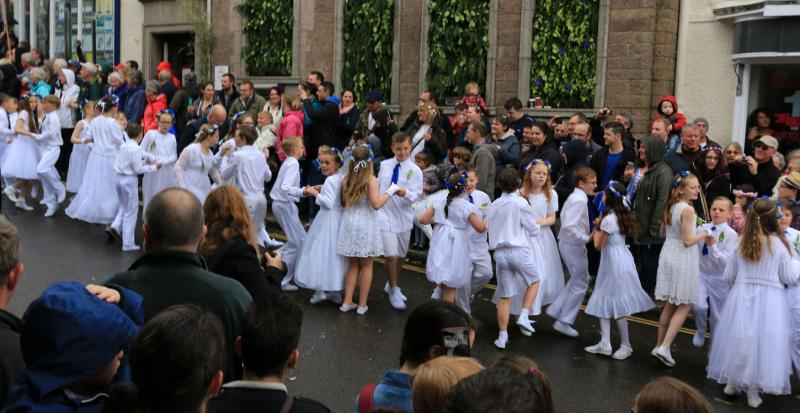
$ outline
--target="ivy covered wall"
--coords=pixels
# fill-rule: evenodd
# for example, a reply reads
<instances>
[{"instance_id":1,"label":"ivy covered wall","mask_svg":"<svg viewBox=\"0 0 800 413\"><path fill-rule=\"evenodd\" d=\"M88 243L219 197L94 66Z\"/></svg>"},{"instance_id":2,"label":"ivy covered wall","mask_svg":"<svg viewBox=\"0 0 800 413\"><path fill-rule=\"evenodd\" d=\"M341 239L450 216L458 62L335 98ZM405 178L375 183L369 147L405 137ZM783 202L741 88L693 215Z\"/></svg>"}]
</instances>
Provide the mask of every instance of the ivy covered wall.
<instances>
[{"instance_id":1,"label":"ivy covered wall","mask_svg":"<svg viewBox=\"0 0 800 413\"><path fill-rule=\"evenodd\" d=\"M242 51L242 56L250 76L290 76L292 68L293 12L293 0L244 0L236 9L242 14L243 20L242 31L246 41Z\"/></svg>"},{"instance_id":2,"label":"ivy covered wall","mask_svg":"<svg viewBox=\"0 0 800 413\"><path fill-rule=\"evenodd\" d=\"M429 3L430 24L428 35L429 58L426 76L428 88L443 97L448 96L459 97L463 96L464 86L471 81L476 81L481 88L481 95L485 94L487 53L488 45L489 0L434 0Z\"/></svg>"},{"instance_id":3,"label":"ivy covered wall","mask_svg":"<svg viewBox=\"0 0 800 413\"><path fill-rule=\"evenodd\" d=\"M531 74L531 97L541 96L543 104L558 108L589 108L594 106L594 97L596 84L597 42L599 0L537 0L533 23L533 32Z\"/></svg>"},{"instance_id":4,"label":"ivy covered wall","mask_svg":"<svg viewBox=\"0 0 800 413\"><path fill-rule=\"evenodd\" d=\"M345 0L343 32L344 58L341 79L342 84L339 90L353 89L358 103L363 105L365 97L369 90L375 89L382 90L385 102L391 102L392 64L394 16L395 0Z\"/></svg>"}]
</instances>

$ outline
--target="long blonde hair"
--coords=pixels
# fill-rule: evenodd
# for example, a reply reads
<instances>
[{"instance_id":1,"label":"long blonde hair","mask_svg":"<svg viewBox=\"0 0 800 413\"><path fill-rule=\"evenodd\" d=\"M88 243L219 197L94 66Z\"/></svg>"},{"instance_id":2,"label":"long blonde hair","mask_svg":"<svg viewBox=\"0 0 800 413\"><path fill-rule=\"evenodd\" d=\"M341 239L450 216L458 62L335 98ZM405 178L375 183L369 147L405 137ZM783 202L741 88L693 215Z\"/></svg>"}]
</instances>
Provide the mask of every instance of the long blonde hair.
<instances>
[{"instance_id":1,"label":"long blonde hair","mask_svg":"<svg viewBox=\"0 0 800 413\"><path fill-rule=\"evenodd\" d=\"M372 159L373 155L371 149L365 145L357 145L352 150L352 158L349 163L347 173L342 184L342 205L347 208L352 206L359 202L362 197L367 193L368 189L369 180L373 175Z\"/></svg>"},{"instance_id":2,"label":"long blonde hair","mask_svg":"<svg viewBox=\"0 0 800 413\"><path fill-rule=\"evenodd\" d=\"M778 209L776 203L768 199L756 199L747 214L745 228L739 246L739 252L744 259L751 261L757 261L761 259L762 255L762 240L766 240L770 253L772 250L769 236L773 235L777 236L787 249L791 252L790 247L778 225L777 219Z\"/></svg>"},{"instance_id":3,"label":"long blonde hair","mask_svg":"<svg viewBox=\"0 0 800 413\"><path fill-rule=\"evenodd\" d=\"M548 176L541 190L545 195L547 202L551 201L552 194L551 191L553 185L550 176L550 163L539 159L534 159L525 171L522 183L521 194L526 198L533 193L533 189L531 181L531 178L535 168L539 165L541 165L547 169Z\"/></svg>"},{"instance_id":4,"label":"long blonde hair","mask_svg":"<svg viewBox=\"0 0 800 413\"><path fill-rule=\"evenodd\" d=\"M699 181L696 176L687 172L683 171L673 177L671 191L662 216L662 222L666 225L672 225L672 208L680 201L681 191L686 189L692 180Z\"/></svg>"}]
</instances>

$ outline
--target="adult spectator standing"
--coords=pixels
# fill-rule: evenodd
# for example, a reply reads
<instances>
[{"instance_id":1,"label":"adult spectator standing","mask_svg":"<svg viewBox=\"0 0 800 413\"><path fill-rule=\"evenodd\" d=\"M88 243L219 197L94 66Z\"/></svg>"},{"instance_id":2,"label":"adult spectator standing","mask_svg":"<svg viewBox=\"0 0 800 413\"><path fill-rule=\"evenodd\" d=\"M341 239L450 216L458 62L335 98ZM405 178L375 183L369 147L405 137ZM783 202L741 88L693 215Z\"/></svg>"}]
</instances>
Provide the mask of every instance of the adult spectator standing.
<instances>
[{"instance_id":1,"label":"adult spectator standing","mask_svg":"<svg viewBox=\"0 0 800 413\"><path fill-rule=\"evenodd\" d=\"M319 147L325 145L336 148L341 151L347 145L347 141L343 135L339 115L339 108L337 104L329 100L330 96L334 93L334 85L329 82L324 82L317 89L316 96L319 106L315 107L312 104L312 97L304 90L300 91L302 101L305 113L314 122L313 133L310 139L305 141L306 151L306 155L309 161L313 160L317 158L317 152Z\"/></svg>"},{"instance_id":2,"label":"adult spectator standing","mask_svg":"<svg viewBox=\"0 0 800 413\"><path fill-rule=\"evenodd\" d=\"M189 121L193 121L207 115L213 106L221 103L215 91L213 82L206 82L199 86L199 94L193 102L191 106L188 110L187 116Z\"/></svg>"},{"instance_id":3,"label":"adult spectator standing","mask_svg":"<svg viewBox=\"0 0 800 413\"><path fill-rule=\"evenodd\" d=\"M119 111L124 112L126 102L130 91L128 85L119 72L112 72L108 77L109 86L105 90L103 94L104 96L109 95L114 95L119 99L118 108Z\"/></svg>"},{"instance_id":4,"label":"adult spectator standing","mask_svg":"<svg viewBox=\"0 0 800 413\"><path fill-rule=\"evenodd\" d=\"M502 170L507 167L516 168L519 163L521 155L521 146L515 135L513 130L509 127L507 118L503 117L496 117L492 120L491 129L491 143L497 146L499 151L496 166L496 176L498 176Z\"/></svg>"},{"instance_id":5,"label":"adult spectator standing","mask_svg":"<svg viewBox=\"0 0 800 413\"><path fill-rule=\"evenodd\" d=\"M444 132L447 145L454 145L454 134L450 120L448 116L440 111L439 112L437 124ZM431 91L424 91L419 96L418 106L423 103L438 107L438 102L436 94ZM418 121L418 110L408 115L400 130L408 133L408 131L412 124Z\"/></svg>"},{"instance_id":6,"label":"adult spectator standing","mask_svg":"<svg viewBox=\"0 0 800 413\"><path fill-rule=\"evenodd\" d=\"M164 71L169 73L171 81L172 81L173 85L176 89L181 86L181 80L173 74L172 66L170 62L166 61L160 61L156 68L157 79L161 79L160 73Z\"/></svg>"},{"instance_id":7,"label":"adult spectator standing","mask_svg":"<svg viewBox=\"0 0 800 413\"><path fill-rule=\"evenodd\" d=\"M232 103L228 112L229 118L233 118L238 112L244 112L254 120L257 119L258 112L262 111L267 101L261 96L256 93L253 82L249 80L243 80L239 87L239 97Z\"/></svg>"},{"instance_id":8,"label":"adult spectator standing","mask_svg":"<svg viewBox=\"0 0 800 413\"><path fill-rule=\"evenodd\" d=\"M181 304L194 304L216 315L222 323L225 330L227 354L225 376L228 381L241 377L241 363L234 355L235 342L241 328L241 320L252 299L246 289L237 281L206 271L204 261L197 252L205 237L206 230L202 206L194 194L181 188L169 188L155 195L151 200L145 213L143 228L145 254L135 261L128 271L114 275L107 283L122 286L140 294L144 299L144 313L145 321L152 318L161 311L171 306Z\"/></svg>"},{"instance_id":9,"label":"adult spectator standing","mask_svg":"<svg viewBox=\"0 0 800 413\"><path fill-rule=\"evenodd\" d=\"M588 124L588 117L582 112L577 112L571 116L568 121L568 130L570 135L573 136L575 127L580 124Z\"/></svg>"},{"instance_id":10,"label":"adult spectator standing","mask_svg":"<svg viewBox=\"0 0 800 413\"><path fill-rule=\"evenodd\" d=\"M52 89L48 81L49 79L46 71L41 67L32 67L30 70L30 82L29 87L31 92L38 94L42 98L51 94Z\"/></svg>"},{"instance_id":11,"label":"adult spectator standing","mask_svg":"<svg viewBox=\"0 0 800 413\"><path fill-rule=\"evenodd\" d=\"M343 137L348 139L351 137L360 118L360 110L357 106L354 91L351 89L346 89L342 91L341 102L339 105L339 114L344 136Z\"/></svg>"},{"instance_id":12,"label":"adult spectator standing","mask_svg":"<svg viewBox=\"0 0 800 413\"><path fill-rule=\"evenodd\" d=\"M592 132L592 140L599 145L605 145L604 138L605 131L603 124L607 119L611 113L611 110L607 108L601 108L593 118L588 121ZM614 114L613 121L621 124L623 128L622 139L622 145L634 148L634 138L631 130L634 123L632 117L628 114L623 112L615 115Z\"/></svg>"},{"instance_id":13,"label":"adult spectator standing","mask_svg":"<svg viewBox=\"0 0 800 413\"><path fill-rule=\"evenodd\" d=\"M178 142L177 151L179 155L185 147L193 143L195 139L195 135L199 132L204 124L216 125L219 129L219 136L225 136L228 131L227 115L224 108L220 103L210 108L208 114L188 124L186 129L180 137Z\"/></svg>"},{"instance_id":14,"label":"adult spectator standing","mask_svg":"<svg viewBox=\"0 0 800 413\"><path fill-rule=\"evenodd\" d=\"M199 91L197 85L197 76L194 72L190 72L185 75L183 85L174 95L171 100L168 101L170 109L175 113L174 122L174 127L176 131L175 136L181 136L186 129L189 116L188 111L191 104L198 99Z\"/></svg>"},{"instance_id":15,"label":"adult spectator standing","mask_svg":"<svg viewBox=\"0 0 800 413\"><path fill-rule=\"evenodd\" d=\"M418 105L417 114L417 120L407 129L407 133L412 137L412 141L411 160L418 153L422 151L429 152L433 158L435 164L441 163L447 156L447 141L446 134L440 126L439 117L441 113L435 105L428 103L423 103Z\"/></svg>"},{"instance_id":16,"label":"adult spectator standing","mask_svg":"<svg viewBox=\"0 0 800 413\"><path fill-rule=\"evenodd\" d=\"M774 165L772 158L778 148L779 144L776 138L766 135L756 140L753 144L754 156L747 156L743 161L730 164L729 167L733 180L734 185L745 184L750 184L755 188L759 196L771 196L773 187L774 187L781 175L781 171Z\"/></svg>"},{"instance_id":17,"label":"adult spectator standing","mask_svg":"<svg viewBox=\"0 0 800 413\"><path fill-rule=\"evenodd\" d=\"M60 122L63 145L61 146L59 158L57 162L57 168L60 173L66 173L68 168L69 159L72 149L71 137L76 123L76 111L79 107L77 99L81 89L75 84L75 73L68 69L60 69L58 76L59 80L57 89L55 89L55 94L60 100L60 106L57 112Z\"/></svg>"},{"instance_id":18,"label":"adult spectator standing","mask_svg":"<svg viewBox=\"0 0 800 413\"><path fill-rule=\"evenodd\" d=\"M102 96L101 86L97 78L97 66L93 63L89 62L87 63L81 63L80 77L83 81L83 85L81 87L79 97L79 101L84 99L97 102Z\"/></svg>"},{"instance_id":19,"label":"adult spectator standing","mask_svg":"<svg viewBox=\"0 0 800 413\"><path fill-rule=\"evenodd\" d=\"M272 117L272 125L275 129L278 127L284 114L282 107L282 101L283 91L281 87L277 86L273 86L268 89L267 103L262 110L269 112Z\"/></svg>"},{"instance_id":20,"label":"adult spectator standing","mask_svg":"<svg viewBox=\"0 0 800 413\"><path fill-rule=\"evenodd\" d=\"M381 91L374 89L369 91L366 98L367 104L365 111L362 112L356 125L353 138L366 140L370 136L375 136L379 138L381 143L381 153L385 159L393 157L391 149L391 138L396 128L390 112L383 105L383 95Z\"/></svg>"},{"instance_id":21,"label":"adult spectator standing","mask_svg":"<svg viewBox=\"0 0 800 413\"><path fill-rule=\"evenodd\" d=\"M701 195L695 203L695 209L700 217L708 221L710 220L709 208L716 197L723 196L732 199L732 190L730 178L725 160L723 156L721 148L710 145L703 149L700 157L695 161L694 166L701 188Z\"/></svg>"},{"instance_id":22,"label":"adult spectator standing","mask_svg":"<svg viewBox=\"0 0 800 413\"><path fill-rule=\"evenodd\" d=\"M129 87L129 95L124 112L129 123L141 123L141 121L147 101L145 89L143 82L143 75L141 71L137 70L131 70L129 77L130 86Z\"/></svg>"},{"instance_id":23,"label":"adult spectator standing","mask_svg":"<svg viewBox=\"0 0 800 413\"><path fill-rule=\"evenodd\" d=\"M523 112L523 105L519 98L514 97L509 99L505 102L504 107L509 123L509 127L513 129L518 141L521 142L523 138L524 129L533 125L534 120L531 116L527 115Z\"/></svg>"},{"instance_id":24,"label":"adult spectator standing","mask_svg":"<svg viewBox=\"0 0 800 413\"><path fill-rule=\"evenodd\" d=\"M586 148L586 156L585 163L590 166L594 155L602 149L602 146L596 143L592 138L592 130L589 124L585 122L575 125L571 132L572 140L577 140L582 142Z\"/></svg>"},{"instance_id":25,"label":"adult spectator standing","mask_svg":"<svg viewBox=\"0 0 800 413\"><path fill-rule=\"evenodd\" d=\"M530 163L535 159L540 159L549 162L550 176L552 180L554 176L558 176L561 169L562 157L556 145L552 136L552 131L545 122L538 121L534 121L531 125L524 128L523 133L523 138L530 146L527 152L522 154L518 167L520 176L523 176Z\"/></svg>"},{"instance_id":26,"label":"adult spectator standing","mask_svg":"<svg viewBox=\"0 0 800 413\"><path fill-rule=\"evenodd\" d=\"M598 188L605 188L610 180L621 181L626 167L628 163L635 163L637 157L632 147L625 146L623 143L624 126L617 122L608 122L604 128L604 137L605 146L601 149L592 157L591 164L591 168L596 172L598 179Z\"/></svg>"},{"instance_id":27,"label":"adult spectator standing","mask_svg":"<svg viewBox=\"0 0 800 413\"><path fill-rule=\"evenodd\" d=\"M318 88L322 86L325 82L325 78L322 72L314 70L316 71L311 71L307 77L307 82L314 84ZM327 100L331 101L337 105L341 104L341 99L332 92Z\"/></svg>"},{"instance_id":28,"label":"adult spectator standing","mask_svg":"<svg viewBox=\"0 0 800 413\"><path fill-rule=\"evenodd\" d=\"M148 80L145 86L146 105L143 113L142 124L145 134L149 131L157 128L157 116L160 111L167 109L167 98L161 91L160 84L154 80Z\"/></svg>"},{"instance_id":29,"label":"adult spectator standing","mask_svg":"<svg viewBox=\"0 0 800 413\"><path fill-rule=\"evenodd\" d=\"M553 135L555 142L559 147L566 142L570 140L568 125L568 121L561 117L555 116L548 121L548 125L553 131Z\"/></svg>"},{"instance_id":30,"label":"adult spectator standing","mask_svg":"<svg viewBox=\"0 0 800 413\"><path fill-rule=\"evenodd\" d=\"M665 146L665 151L669 150L667 146L672 132L672 124L666 118L658 117L653 120L651 124L650 131L650 135L656 137L660 139L664 142Z\"/></svg>"},{"instance_id":31,"label":"adult spectator standing","mask_svg":"<svg viewBox=\"0 0 800 413\"><path fill-rule=\"evenodd\" d=\"M658 137L648 136L642 139L638 151L640 166L643 175L637 186L633 195L633 209L640 229L639 236L635 239L636 255L639 261L641 287L652 296L654 292L659 258L664 239L660 232L662 216L670 195L673 174L671 168L662 160L664 153L664 142Z\"/></svg>"},{"instance_id":32,"label":"adult spectator standing","mask_svg":"<svg viewBox=\"0 0 800 413\"><path fill-rule=\"evenodd\" d=\"M588 167L589 165L586 161L588 151L583 141L577 140L572 140L564 142L560 149L562 156L562 174L554 183L554 187L558 195L559 207L560 211L566 200L575 188L573 176L576 169L580 167Z\"/></svg>"},{"instance_id":33,"label":"adult spectator standing","mask_svg":"<svg viewBox=\"0 0 800 413\"><path fill-rule=\"evenodd\" d=\"M674 175L682 171L688 171L693 172L693 167L696 160L700 158L701 154L700 139L700 129L694 124L687 124L682 128L680 145L666 154L664 160L672 169Z\"/></svg>"},{"instance_id":34,"label":"adult spectator standing","mask_svg":"<svg viewBox=\"0 0 800 413\"><path fill-rule=\"evenodd\" d=\"M16 66L11 62L5 59L0 65L0 74L2 74L2 80L0 80L0 92L6 93L10 96L17 98L21 96L22 85L18 77L18 72Z\"/></svg>"},{"instance_id":35,"label":"adult spectator standing","mask_svg":"<svg viewBox=\"0 0 800 413\"><path fill-rule=\"evenodd\" d=\"M133 60L129 60L124 63L132 70L139 70L139 65L137 61Z\"/></svg>"},{"instance_id":36,"label":"adult spectator standing","mask_svg":"<svg viewBox=\"0 0 800 413\"><path fill-rule=\"evenodd\" d=\"M704 117L699 117L694 119L692 123L697 125L700 131L700 147L704 150L707 146L711 146L721 148L721 145L711 139L708 135L709 128L709 124L708 120Z\"/></svg>"},{"instance_id":37,"label":"adult spectator standing","mask_svg":"<svg viewBox=\"0 0 800 413\"><path fill-rule=\"evenodd\" d=\"M221 90L216 93L220 101L223 105L227 113L230 113L231 106L239 97L239 93L236 89L235 84L235 76L231 73L227 73L222 76L220 82L221 86Z\"/></svg>"},{"instance_id":38,"label":"adult spectator standing","mask_svg":"<svg viewBox=\"0 0 800 413\"><path fill-rule=\"evenodd\" d=\"M467 128L467 132L465 141L474 146L471 158L471 163L476 170L478 180L477 189L487 194L494 201L495 184L496 178L496 160L498 156L499 150L496 145L490 144L485 141L489 131L481 121L470 123Z\"/></svg>"},{"instance_id":39,"label":"adult spectator standing","mask_svg":"<svg viewBox=\"0 0 800 413\"><path fill-rule=\"evenodd\" d=\"M177 91L177 87L175 83L173 83L172 76L171 72L165 70L161 70L158 74L157 79L160 86L160 93L165 95L166 97L167 104L169 104Z\"/></svg>"},{"instance_id":40,"label":"adult spectator standing","mask_svg":"<svg viewBox=\"0 0 800 413\"><path fill-rule=\"evenodd\" d=\"M486 130L489 131L491 127L491 122L486 118L484 113L479 106L468 106L466 112L466 124L467 126L475 122L478 122L484 125ZM468 128L463 128L457 137L457 142L465 142Z\"/></svg>"},{"instance_id":41,"label":"adult spectator standing","mask_svg":"<svg viewBox=\"0 0 800 413\"><path fill-rule=\"evenodd\" d=\"M22 322L18 317L5 310L24 271L23 265L20 261L20 240L16 229L4 216L0 216L0 406L4 405L6 397L12 384L16 381L17 377L25 368L20 345L20 333Z\"/></svg>"},{"instance_id":42,"label":"adult spectator standing","mask_svg":"<svg viewBox=\"0 0 800 413\"><path fill-rule=\"evenodd\" d=\"M276 131L276 142L277 154L280 161L285 160L287 156L283 150L282 143L285 138L294 137L300 137L304 136L305 122L305 115L303 109L302 103L293 96L287 93L282 98L284 115Z\"/></svg>"}]
</instances>

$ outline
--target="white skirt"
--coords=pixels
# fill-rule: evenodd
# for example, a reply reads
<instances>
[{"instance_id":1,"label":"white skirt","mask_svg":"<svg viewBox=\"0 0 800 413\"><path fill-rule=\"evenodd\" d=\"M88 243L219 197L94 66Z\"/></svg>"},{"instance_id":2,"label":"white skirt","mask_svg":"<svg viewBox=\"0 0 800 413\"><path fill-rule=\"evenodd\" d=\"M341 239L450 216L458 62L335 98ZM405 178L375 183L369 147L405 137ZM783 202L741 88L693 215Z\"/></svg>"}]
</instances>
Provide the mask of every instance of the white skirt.
<instances>
[{"instance_id":1,"label":"white skirt","mask_svg":"<svg viewBox=\"0 0 800 413\"><path fill-rule=\"evenodd\" d=\"M118 211L119 203L116 188L115 155L102 156L93 151L89 155L86 167L86 173L77 194L65 211L66 215L72 218L96 224L108 224L112 223Z\"/></svg>"},{"instance_id":2,"label":"white skirt","mask_svg":"<svg viewBox=\"0 0 800 413\"><path fill-rule=\"evenodd\" d=\"M66 191L72 193L77 193L81 185L86 169L86 167L91 149L88 144L74 144L70 157L66 185Z\"/></svg>"},{"instance_id":3,"label":"white skirt","mask_svg":"<svg viewBox=\"0 0 800 413\"><path fill-rule=\"evenodd\" d=\"M156 172L144 174L142 184L143 210L146 210L149 200L159 192L165 189L173 187L177 187L174 171L174 164L161 165L163 166L158 170ZM206 198L202 198L202 202Z\"/></svg>"},{"instance_id":4,"label":"white skirt","mask_svg":"<svg viewBox=\"0 0 800 413\"><path fill-rule=\"evenodd\" d=\"M7 148L2 166L2 177L15 178L27 180L38 180L37 169L38 164L41 158L41 151L37 143L33 138L25 136L17 136Z\"/></svg>"},{"instance_id":5,"label":"white skirt","mask_svg":"<svg viewBox=\"0 0 800 413\"><path fill-rule=\"evenodd\" d=\"M308 232L297 262L295 273L295 281L298 286L314 290L331 291L342 291L345 274L348 268L348 259L336 253L336 247L342 211L338 210L321 209L316 216Z\"/></svg>"},{"instance_id":6,"label":"white skirt","mask_svg":"<svg viewBox=\"0 0 800 413\"><path fill-rule=\"evenodd\" d=\"M185 170L183 176L183 183L182 188L186 189L196 196L200 200L201 204L205 202L206 197L211 190L211 182L207 172L203 173L192 170Z\"/></svg>"},{"instance_id":7,"label":"white skirt","mask_svg":"<svg viewBox=\"0 0 800 413\"><path fill-rule=\"evenodd\" d=\"M434 228L426 263L426 273L429 281L438 284L442 284L450 288L459 288L470 283L472 274L472 261L469 254L469 239L467 231L453 228L445 224L439 224Z\"/></svg>"},{"instance_id":8,"label":"white skirt","mask_svg":"<svg viewBox=\"0 0 800 413\"><path fill-rule=\"evenodd\" d=\"M642 288L638 276L632 255L625 245L607 245L602 251L594 289L585 310L587 314L602 318L616 319L649 310L654 307L654 303Z\"/></svg>"}]
</instances>

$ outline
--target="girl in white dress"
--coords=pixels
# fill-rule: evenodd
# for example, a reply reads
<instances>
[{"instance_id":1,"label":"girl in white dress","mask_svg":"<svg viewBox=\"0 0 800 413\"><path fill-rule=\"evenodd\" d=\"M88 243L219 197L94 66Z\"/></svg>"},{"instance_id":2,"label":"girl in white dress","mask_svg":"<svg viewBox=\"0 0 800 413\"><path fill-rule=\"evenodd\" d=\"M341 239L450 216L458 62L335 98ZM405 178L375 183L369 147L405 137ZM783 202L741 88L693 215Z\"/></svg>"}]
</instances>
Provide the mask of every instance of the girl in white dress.
<instances>
[{"instance_id":1,"label":"girl in white dress","mask_svg":"<svg viewBox=\"0 0 800 413\"><path fill-rule=\"evenodd\" d=\"M38 144L30 134L39 133L39 123L37 111L40 102L38 95L30 94L22 98L19 114L15 126L15 137L8 149L2 169L2 176L9 178L16 178L15 184L18 194L15 204L16 207L31 212L34 208L27 204L26 199L31 192L32 181L38 180L37 167L41 157L41 151Z\"/></svg>"},{"instance_id":2,"label":"girl in white dress","mask_svg":"<svg viewBox=\"0 0 800 413\"><path fill-rule=\"evenodd\" d=\"M174 120L174 114L171 110L167 109L161 111L157 116L158 122L158 126L156 130L151 130L146 133L140 145L145 152L155 157L162 166L157 172L144 175L142 182L143 210L146 210L150 200L154 195L164 189L178 186L176 180L174 169L174 165L177 160L177 141L175 136L169 132L171 126Z\"/></svg>"},{"instance_id":3,"label":"girl in white dress","mask_svg":"<svg viewBox=\"0 0 800 413\"><path fill-rule=\"evenodd\" d=\"M18 117L19 100L13 97L7 97L2 103L2 111L0 111L0 146L2 149L0 155L0 169L4 170L5 158L9 152L10 146L14 138L16 126L16 122ZM15 178L11 177L3 176L5 187L4 192L12 202L16 202L17 198L14 186Z\"/></svg>"},{"instance_id":4,"label":"girl in white dress","mask_svg":"<svg viewBox=\"0 0 800 413\"><path fill-rule=\"evenodd\" d=\"M757 408L761 403L759 392L774 394L790 394L791 359L790 316L787 303L785 285L797 285L800 264L791 258L790 246L779 229L776 217L779 213L775 203L767 199L757 199L747 214L745 227L737 254L731 260L726 269L724 278L732 287L724 305L711 347L709 358L708 377L726 385L724 392L730 396L740 391L746 391L749 407Z\"/></svg>"},{"instance_id":5,"label":"girl in white dress","mask_svg":"<svg viewBox=\"0 0 800 413\"><path fill-rule=\"evenodd\" d=\"M481 214L477 207L468 201L466 190L469 178L468 173L464 172L452 174L444 185L448 191L447 199L439 200L421 216L419 220L422 225L435 224L428 254L426 266L426 272L428 280L437 284L442 290L442 299L454 303L456 298L456 290L470 283L473 268L469 244L470 227L482 234L487 228L487 218L481 218Z\"/></svg>"},{"instance_id":6,"label":"girl in white dress","mask_svg":"<svg viewBox=\"0 0 800 413\"><path fill-rule=\"evenodd\" d=\"M91 134L89 125L96 115L96 105L94 101L89 101L83 100L81 104L83 119L76 123L70 140L73 146L70 156L66 186L67 191L71 193L77 193L83 180L89 155L92 145L90 142Z\"/></svg>"},{"instance_id":7,"label":"girl in white dress","mask_svg":"<svg viewBox=\"0 0 800 413\"><path fill-rule=\"evenodd\" d=\"M787 303L790 313L791 335L792 343L790 347L792 352L791 356L796 375L800 378L800 285L787 285L786 293L787 297ZM792 259L800 262L800 231L790 227L793 217L793 204L784 202L780 207L781 211L781 216L778 220L779 227L791 248Z\"/></svg>"},{"instance_id":8,"label":"girl in white dress","mask_svg":"<svg viewBox=\"0 0 800 413\"><path fill-rule=\"evenodd\" d=\"M65 212L69 217L92 223L108 225L112 223L119 209L119 204L116 186L115 160L120 146L124 141L125 133L115 118L117 110L116 102L119 100L113 96L104 96L97 105L99 116L95 117L90 124L91 136L88 141L94 143L86 165L86 170L80 188Z\"/></svg>"},{"instance_id":9,"label":"girl in white dress","mask_svg":"<svg viewBox=\"0 0 800 413\"><path fill-rule=\"evenodd\" d=\"M594 289L586 308L586 313L600 318L601 340L598 344L584 348L589 353L610 356L618 360L623 360L631 356L633 351L628 332L627 316L646 311L654 307L653 302L641 286L632 254L626 246L626 237L635 239L638 234L638 225L632 212L626 204L626 188L620 183L611 180L602 194L605 211L600 222L600 230L595 232L593 237L595 247L602 253ZM612 354L611 337L611 319L615 319L621 339L621 344L618 350Z\"/></svg>"},{"instance_id":10,"label":"girl in white dress","mask_svg":"<svg viewBox=\"0 0 800 413\"><path fill-rule=\"evenodd\" d=\"M671 194L662 217L662 228L666 227L666 239L660 254L655 293L655 299L666 301L659 320L657 343L651 354L668 367L674 366L675 362L671 355L670 349L673 341L698 297L699 283L699 258L696 245L707 236L707 230L703 229L695 232L696 215L691 203L699 196L700 186L695 175L682 171L673 178Z\"/></svg>"},{"instance_id":11,"label":"girl in white dress","mask_svg":"<svg viewBox=\"0 0 800 413\"><path fill-rule=\"evenodd\" d=\"M374 155L368 145L357 145L352 148L352 158L348 160L347 171L342 183L342 202L343 208L336 249L337 254L347 257L349 262L345 280L345 295L339 311L346 312L356 310L357 314L362 315L368 311L367 301L372 279L374 257L383 255L383 244L381 235L378 231L378 217L377 210L383 207L399 188L395 183L384 193L380 195L377 179L374 175L372 161ZM360 284L359 299L358 305L352 303L357 280Z\"/></svg>"},{"instance_id":12,"label":"girl in white dress","mask_svg":"<svg viewBox=\"0 0 800 413\"><path fill-rule=\"evenodd\" d=\"M295 281L301 287L316 290L315 294L311 297L310 301L313 305L326 300L341 304L342 300L341 292L344 288L344 279L348 266L348 259L336 253L337 241L342 213L341 190L343 175L339 173L342 160L336 148L322 149L318 158L322 173L327 177L321 188L308 187L307 192L312 196L316 198L316 202L320 209L310 228L297 261L297 266L295 272Z\"/></svg>"},{"instance_id":13,"label":"girl in white dress","mask_svg":"<svg viewBox=\"0 0 800 413\"><path fill-rule=\"evenodd\" d=\"M195 142L186 147L181 153L174 169L176 185L193 193L203 204L211 188L211 180L218 184L222 182L215 156L211 148L217 144L219 134L217 125L204 124L196 136Z\"/></svg>"}]
</instances>

